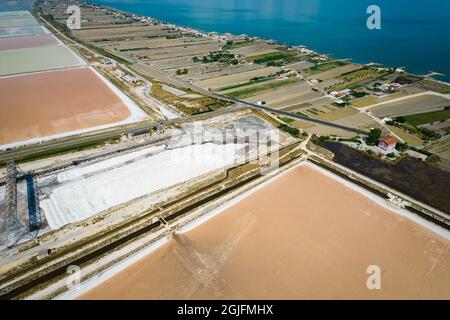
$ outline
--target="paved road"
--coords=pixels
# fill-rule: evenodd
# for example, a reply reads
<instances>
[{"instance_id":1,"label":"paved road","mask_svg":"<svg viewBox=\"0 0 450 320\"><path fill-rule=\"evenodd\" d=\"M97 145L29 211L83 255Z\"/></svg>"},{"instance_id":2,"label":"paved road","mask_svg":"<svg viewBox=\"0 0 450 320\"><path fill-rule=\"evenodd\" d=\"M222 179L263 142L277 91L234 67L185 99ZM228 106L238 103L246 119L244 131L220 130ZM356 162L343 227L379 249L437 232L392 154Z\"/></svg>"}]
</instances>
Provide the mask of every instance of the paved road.
<instances>
[{"instance_id":1,"label":"paved road","mask_svg":"<svg viewBox=\"0 0 450 320\"><path fill-rule=\"evenodd\" d=\"M198 118L202 118L206 114L201 114L192 116L188 118L179 118L170 120L166 120L150 124L137 126L133 128L129 128L96 134L95 133L87 137L66 137L64 141L58 142L57 140L53 140L49 144L33 145L21 150L12 150L0 156L0 163L5 161L12 160L22 157L54 149L58 149L68 147L75 147L80 144L85 143L116 138L128 134L138 134L144 131L153 129L160 125L165 126L192 121ZM240 109L245 107L234 106L224 108L207 113L211 116L216 116Z\"/></svg>"},{"instance_id":2,"label":"paved road","mask_svg":"<svg viewBox=\"0 0 450 320\"><path fill-rule=\"evenodd\" d=\"M175 78L169 76L165 73L149 65L138 62L138 64L144 65L146 68L151 69L152 73L157 74L161 81L166 81L182 87L191 89L191 90L199 92L214 98L227 101L241 105L249 107L256 108L266 111L291 117L297 119L317 124L331 127L364 135L368 133L359 129L345 126L330 122L303 116L293 113L283 111L272 108L266 105L261 105L242 100L237 99L218 94L204 89L197 86L189 82L187 82L178 78L174 79Z\"/></svg>"}]
</instances>

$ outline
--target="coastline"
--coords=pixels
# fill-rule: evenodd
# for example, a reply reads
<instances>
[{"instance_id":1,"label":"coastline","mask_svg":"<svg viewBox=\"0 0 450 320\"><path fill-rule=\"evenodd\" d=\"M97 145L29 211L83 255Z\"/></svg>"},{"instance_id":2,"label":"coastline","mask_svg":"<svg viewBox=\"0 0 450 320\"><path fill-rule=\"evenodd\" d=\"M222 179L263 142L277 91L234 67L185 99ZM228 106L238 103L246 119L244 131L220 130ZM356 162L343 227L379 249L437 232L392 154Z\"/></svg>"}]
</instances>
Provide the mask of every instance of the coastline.
<instances>
[{"instance_id":1,"label":"coastline","mask_svg":"<svg viewBox=\"0 0 450 320\"><path fill-rule=\"evenodd\" d=\"M277 39L271 39L264 37L256 36L249 34L243 34L245 33L238 34L230 32L224 32L208 31L197 28L191 25L187 25L173 22L152 16L141 14L98 3L93 0L85 0L88 4L112 10L128 15L144 18L149 18L154 22L183 29L200 33L206 35L213 33L223 36L226 34L234 36L245 35L251 38L258 39L265 42L274 42L281 45L285 45L291 48L305 48L310 50L317 55L325 56L333 60L341 61L349 59L350 62L357 65L366 66L373 64L379 65L381 67L388 69L402 68L407 74L438 82L443 84L450 85L450 74L447 74L440 71L428 70L426 74L422 74L408 71L409 67L403 67L370 61L370 59L365 60L368 62L357 61L352 57L343 58L329 57L336 55L333 53L322 53L315 49L311 49L312 45L302 44L296 44L289 42L281 42ZM440 76L448 78L448 80L444 79L434 78Z\"/></svg>"}]
</instances>

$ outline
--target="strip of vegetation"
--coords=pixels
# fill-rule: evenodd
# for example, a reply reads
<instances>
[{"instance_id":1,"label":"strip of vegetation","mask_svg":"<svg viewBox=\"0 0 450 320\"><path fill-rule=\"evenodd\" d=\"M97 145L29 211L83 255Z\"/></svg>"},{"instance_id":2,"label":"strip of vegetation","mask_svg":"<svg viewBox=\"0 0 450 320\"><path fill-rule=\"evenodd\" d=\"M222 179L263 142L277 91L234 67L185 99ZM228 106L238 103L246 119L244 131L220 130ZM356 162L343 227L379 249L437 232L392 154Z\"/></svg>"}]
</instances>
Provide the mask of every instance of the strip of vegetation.
<instances>
[{"instance_id":1,"label":"strip of vegetation","mask_svg":"<svg viewBox=\"0 0 450 320\"><path fill-rule=\"evenodd\" d=\"M283 117L279 119L281 119L281 120L289 124L295 122L296 120L289 117Z\"/></svg>"},{"instance_id":2,"label":"strip of vegetation","mask_svg":"<svg viewBox=\"0 0 450 320\"><path fill-rule=\"evenodd\" d=\"M438 122L443 122L449 119L450 119L450 108L446 106L445 110L426 113L412 115L401 117L396 118L396 121L402 123L408 123L414 126L416 126Z\"/></svg>"},{"instance_id":3,"label":"strip of vegetation","mask_svg":"<svg viewBox=\"0 0 450 320\"><path fill-rule=\"evenodd\" d=\"M310 68L305 70L305 73L310 74L312 74L326 71L342 66L346 65L347 63L340 61L336 61L338 60L334 61L331 61L319 64L314 66Z\"/></svg>"},{"instance_id":4,"label":"strip of vegetation","mask_svg":"<svg viewBox=\"0 0 450 320\"><path fill-rule=\"evenodd\" d=\"M210 52L209 55L206 55L201 58L200 58L196 56L191 60L196 63L200 62L205 64L208 63L212 63L216 62L225 63L233 65L237 65L239 62L236 58L234 54L226 52Z\"/></svg>"},{"instance_id":5,"label":"strip of vegetation","mask_svg":"<svg viewBox=\"0 0 450 320\"><path fill-rule=\"evenodd\" d=\"M223 48L222 46L222 50L226 50L225 51L239 48L249 46L254 45L255 42L254 41L250 41L236 42L230 40L229 42L228 40L226 44Z\"/></svg>"},{"instance_id":6,"label":"strip of vegetation","mask_svg":"<svg viewBox=\"0 0 450 320\"><path fill-rule=\"evenodd\" d=\"M288 133L296 137L299 135L300 131L299 129L292 127L287 124L281 124L279 127L279 128Z\"/></svg>"},{"instance_id":7,"label":"strip of vegetation","mask_svg":"<svg viewBox=\"0 0 450 320\"><path fill-rule=\"evenodd\" d=\"M304 117L308 117L309 119L309 115L306 114L301 112L296 112L296 114L297 114Z\"/></svg>"},{"instance_id":8,"label":"strip of vegetation","mask_svg":"<svg viewBox=\"0 0 450 320\"><path fill-rule=\"evenodd\" d=\"M287 85L293 84L299 81L295 77L294 79L290 79L284 80L266 85L260 86L258 87L245 89L237 91L228 94L226 95L232 98L244 98L256 95L256 94L271 90L274 90Z\"/></svg>"},{"instance_id":9,"label":"strip of vegetation","mask_svg":"<svg viewBox=\"0 0 450 320\"><path fill-rule=\"evenodd\" d=\"M289 62L294 60L298 58L298 54L294 52L278 52L274 53L270 53L246 58L247 62L252 62L258 64L263 64L272 62L279 61L282 63L285 62Z\"/></svg>"}]
</instances>

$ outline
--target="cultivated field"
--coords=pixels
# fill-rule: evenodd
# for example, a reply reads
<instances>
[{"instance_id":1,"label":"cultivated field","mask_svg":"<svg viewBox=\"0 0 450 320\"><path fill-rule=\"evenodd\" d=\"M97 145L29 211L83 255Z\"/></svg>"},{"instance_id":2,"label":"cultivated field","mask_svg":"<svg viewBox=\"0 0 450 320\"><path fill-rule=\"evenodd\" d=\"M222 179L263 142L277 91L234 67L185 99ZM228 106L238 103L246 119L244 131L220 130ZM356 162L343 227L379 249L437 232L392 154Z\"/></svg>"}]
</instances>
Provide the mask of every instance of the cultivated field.
<instances>
[{"instance_id":1,"label":"cultivated field","mask_svg":"<svg viewBox=\"0 0 450 320\"><path fill-rule=\"evenodd\" d=\"M214 78L202 80L195 83L198 86L207 89L216 90L227 86L240 84L241 83L245 83L256 77L264 77L279 72L282 68L272 67L269 67L261 69L255 70L240 73Z\"/></svg>"},{"instance_id":2,"label":"cultivated field","mask_svg":"<svg viewBox=\"0 0 450 320\"><path fill-rule=\"evenodd\" d=\"M272 107L279 109L288 107L296 104L300 104L306 101L319 97L319 93L312 92L308 84L304 83L295 84L283 87L277 90L275 90L248 98L249 101L255 102L260 101L264 101Z\"/></svg>"},{"instance_id":3,"label":"cultivated field","mask_svg":"<svg viewBox=\"0 0 450 320\"><path fill-rule=\"evenodd\" d=\"M131 39L137 37L147 37L164 35L168 34L168 30L163 26L144 26L140 25L134 26L130 26L121 26L113 28L106 28L77 30L73 31L75 36L85 40L92 41L101 41L117 39Z\"/></svg>"},{"instance_id":4,"label":"cultivated field","mask_svg":"<svg viewBox=\"0 0 450 320\"><path fill-rule=\"evenodd\" d=\"M380 106L376 106L370 109L373 114L380 118L390 116L398 116L432 111L441 109L443 107L450 105L450 99L445 98L441 96L427 94L424 95L406 98L400 101L392 102L384 104Z\"/></svg>"},{"instance_id":5,"label":"cultivated field","mask_svg":"<svg viewBox=\"0 0 450 320\"><path fill-rule=\"evenodd\" d=\"M433 143L429 146L426 149L431 152L436 154L446 159L446 160L450 160L450 139L446 138L448 139L443 139Z\"/></svg>"},{"instance_id":6,"label":"cultivated field","mask_svg":"<svg viewBox=\"0 0 450 320\"><path fill-rule=\"evenodd\" d=\"M413 134L409 133L402 129L394 126L391 126L387 125L388 128L399 137L403 140L409 145L417 147L422 147L424 143L420 138Z\"/></svg>"},{"instance_id":7,"label":"cultivated field","mask_svg":"<svg viewBox=\"0 0 450 320\"><path fill-rule=\"evenodd\" d=\"M295 168L240 200L217 210L217 215L185 232L180 232L160 247L84 294L80 299L230 299L358 299L450 299L450 284L447 280L450 272L450 255L445 254L450 244L449 240L391 209L383 200L344 182L339 178L309 165L302 165ZM367 268L375 262L382 267L383 290L367 290ZM413 263L415 272L406 272Z\"/></svg>"},{"instance_id":8,"label":"cultivated field","mask_svg":"<svg viewBox=\"0 0 450 320\"><path fill-rule=\"evenodd\" d=\"M195 55L191 56L185 56L177 58L167 59L163 59L155 61L147 62L156 68L160 70L167 70L175 68L182 68L196 65L196 63L192 61L195 56Z\"/></svg>"},{"instance_id":9,"label":"cultivated field","mask_svg":"<svg viewBox=\"0 0 450 320\"><path fill-rule=\"evenodd\" d=\"M317 73L308 77L310 79L316 79L321 80L323 81L337 78L342 75L356 70L361 69L361 66L353 64L348 64L343 66L331 69L323 72Z\"/></svg>"},{"instance_id":10,"label":"cultivated field","mask_svg":"<svg viewBox=\"0 0 450 320\"><path fill-rule=\"evenodd\" d=\"M126 120L131 114L130 110L122 99L115 93L89 68L74 69L0 78L0 96L2 100L0 107L0 145L8 144L61 134L115 123ZM17 93L18 88L27 94Z\"/></svg>"},{"instance_id":11,"label":"cultivated field","mask_svg":"<svg viewBox=\"0 0 450 320\"><path fill-rule=\"evenodd\" d=\"M298 71L302 71L310 68L314 66L314 64L310 62L306 61L302 61L286 66L289 68Z\"/></svg>"},{"instance_id":12,"label":"cultivated field","mask_svg":"<svg viewBox=\"0 0 450 320\"><path fill-rule=\"evenodd\" d=\"M220 50L220 44L216 42L207 42L209 43L197 44L183 45L175 47L167 47L151 49L139 50L125 52L127 54L148 60L159 60L175 58L187 56L201 55L206 54Z\"/></svg>"},{"instance_id":13,"label":"cultivated field","mask_svg":"<svg viewBox=\"0 0 450 320\"><path fill-rule=\"evenodd\" d=\"M269 51L274 52L274 48L275 49L280 46L270 44L263 42L256 42L252 45L245 46L235 49L229 50L231 53L246 56L244 57L249 57L261 54Z\"/></svg>"},{"instance_id":14,"label":"cultivated field","mask_svg":"<svg viewBox=\"0 0 450 320\"><path fill-rule=\"evenodd\" d=\"M221 63L208 63L206 64L197 64L194 66L188 68L189 71L187 75L183 76L183 78L194 81L199 81L211 78L215 78L228 75L236 74L249 71L263 68L262 66L256 65L245 64L239 65L231 65L227 66ZM173 74L175 75L176 69L172 69Z\"/></svg>"},{"instance_id":15,"label":"cultivated field","mask_svg":"<svg viewBox=\"0 0 450 320\"><path fill-rule=\"evenodd\" d=\"M115 41L103 42L99 45L106 49L111 49L119 51L130 51L138 49L163 48L161 47L171 47L183 45L198 44L209 42L202 39L190 37L185 37L183 38L169 39L163 38L145 39L122 41Z\"/></svg>"}]
</instances>

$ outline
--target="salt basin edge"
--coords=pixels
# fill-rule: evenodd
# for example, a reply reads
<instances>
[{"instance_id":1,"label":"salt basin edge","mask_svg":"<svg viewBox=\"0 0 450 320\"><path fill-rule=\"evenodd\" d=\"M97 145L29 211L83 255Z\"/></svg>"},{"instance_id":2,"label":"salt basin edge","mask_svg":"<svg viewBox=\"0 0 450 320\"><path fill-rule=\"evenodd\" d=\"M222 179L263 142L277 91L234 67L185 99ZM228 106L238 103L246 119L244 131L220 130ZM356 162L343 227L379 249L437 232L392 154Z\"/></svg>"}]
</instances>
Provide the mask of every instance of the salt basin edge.
<instances>
[{"instance_id":1,"label":"salt basin edge","mask_svg":"<svg viewBox=\"0 0 450 320\"><path fill-rule=\"evenodd\" d=\"M211 213L201 221L188 226L172 239L160 242L141 254L88 283L82 289L61 298L102 299L334 299L450 299L450 283L444 280L450 275L449 232L416 219L413 215L393 211L382 199L344 183L342 179L309 164L298 166L246 193ZM376 264L382 271L381 290L368 290L366 282L368 277L367 268Z\"/></svg>"}]
</instances>

